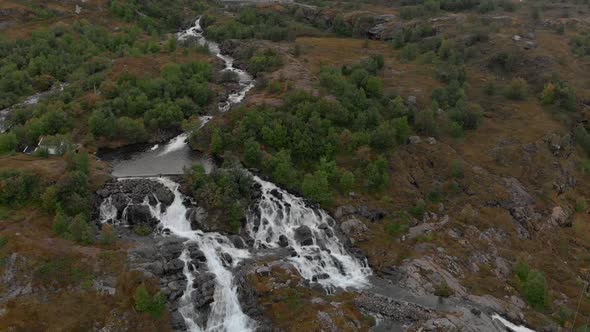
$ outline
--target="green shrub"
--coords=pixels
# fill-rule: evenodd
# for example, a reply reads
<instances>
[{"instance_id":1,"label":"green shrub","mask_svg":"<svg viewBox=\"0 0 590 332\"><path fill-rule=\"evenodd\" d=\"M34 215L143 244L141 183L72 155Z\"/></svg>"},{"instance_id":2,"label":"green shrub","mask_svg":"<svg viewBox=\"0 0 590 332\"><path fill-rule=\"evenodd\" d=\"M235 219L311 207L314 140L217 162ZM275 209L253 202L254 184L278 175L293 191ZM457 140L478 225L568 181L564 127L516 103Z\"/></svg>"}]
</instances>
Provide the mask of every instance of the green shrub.
<instances>
[{"instance_id":1,"label":"green shrub","mask_svg":"<svg viewBox=\"0 0 590 332\"><path fill-rule=\"evenodd\" d=\"M465 175L464 174L463 164L461 160L453 160L452 164L451 165L451 174L453 178L461 178Z\"/></svg>"},{"instance_id":2,"label":"green shrub","mask_svg":"<svg viewBox=\"0 0 590 332\"><path fill-rule=\"evenodd\" d=\"M563 81L558 81L556 82L550 82L546 84L544 88L541 96L541 100L543 104L548 105L556 105L563 109L567 111L575 111L577 107L577 98L574 90L568 84Z\"/></svg>"},{"instance_id":3,"label":"green shrub","mask_svg":"<svg viewBox=\"0 0 590 332\"><path fill-rule=\"evenodd\" d=\"M409 229L409 217L406 213L402 212L397 215L394 219L388 221L386 225L385 224L385 229L388 234L392 236L397 236L406 233Z\"/></svg>"},{"instance_id":4,"label":"green shrub","mask_svg":"<svg viewBox=\"0 0 590 332\"><path fill-rule=\"evenodd\" d=\"M415 205L408 210L411 215L416 218L420 220L421 220L424 215L426 211L426 205L424 201L423 200L419 200Z\"/></svg>"},{"instance_id":5,"label":"green shrub","mask_svg":"<svg viewBox=\"0 0 590 332\"><path fill-rule=\"evenodd\" d=\"M435 286L434 295L446 298L451 296L454 294L454 290L445 282L443 280L443 282Z\"/></svg>"},{"instance_id":6,"label":"green shrub","mask_svg":"<svg viewBox=\"0 0 590 332\"><path fill-rule=\"evenodd\" d=\"M85 244L92 244L95 238L94 234L94 230L92 226L88 222L83 214L79 214L74 217L70 222L68 228L69 238L78 243Z\"/></svg>"},{"instance_id":7,"label":"green shrub","mask_svg":"<svg viewBox=\"0 0 590 332\"><path fill-rule=\"evenodd\" d=\"M514 78L506 88L504 94L508 99L515 100L524 100L527 95L528 86L525 80L521 78Z\"/></svg>"},{"instance_id":8,"label":"green shrub","mask_svg":"<svg viewBox=\"0 0 590 332\"><path fill-rule=\"evenodd\" d=\"M323 205L328 204L332 201L332 194L330 186L328 179L328 175L323 171L319 170L311 174L306 174L301 187L304 195L308 198Z\"/></svg>"},{"instance_id":9,"label":"green shrub","mask_svg":"<svg viewBox=\"0 0 590 332\"><path fill-rule=\"evenodd\" d=\"M58 210L59 204L58 198L57 196L58 192L58 188L55 186L50 186L45 189L45 190L41 196L41 199L43 210L49 213L53 213Z\"/></svg>"},{"instance_id":10,"label":"green shrub","mask_svg":"<svg viewBox=\"0 0 590 332\"><path fill-rule=\"evenodd\" d=\"M380 156L376 161L372 162L367 166L365 175L366 183L365 182L366 187L369 192L377 192L382 191L389 186L389 176L388 163L386 159Z\"/></svg>"},{"instance_id":11,"label":"green shrub","mask_svg":"<svg viewBox=\"0 0 590 332\"><path fill-rule=\"evenodd\" d=\"M515 270L519 290L523 296L532 307L537 310L546 309L549 305L549 297L545 278L542 272L531 268L525 263L520 262L516 265Z\"/></svg>"},{"instance_id":12,"label":"green shrub","mask_svg":"<svg viewBox=\"0 0 590 332\"><path fill-rule=\"evenodd\" d=\"M202 165L196 165L186 172L185 177L187 184L193 195L208 212L212 216L216 216L219 221L226 225L228 230L235 233L239 232L242 220L245 216L246 210L250 203L252 186L252 179L249 174L240 169L234 168L221 168L217 169L209 175L206 175Z\"/></svg>"},{"instance_id":13,"label":"green shrub","mask_svg":"<svg viewBox=\"0 0 590 332\"><path fill-rule=\"evenodd\" d=\"M18 145L18 140L16 134L12 133L6 133L4 134L0 134L0 155L14 153Z\"/></svg>"},{"instance_id":14,"label":"green shrub","mask_svg":"<svg viewBox=\"0 0 590 332\"><path fill-rule=\"evenodd\" d=\"M583 197L581 197L576 199L575 210L580 213L584 212L587 210L588 206L586 199Z\"/></svg>"},{"instance_id":15,"label":"green shrub","mask_svg":"<svg viewBox=\"0 0 590 332\"><path fill-rule=\"evenodd\" d=\"M135 305L135 309L140 312L148 313L152 318L157 319L161 317L164 312L165 308L165 297L161 294L157 294L151 295L144 284L142 284L136 289L134 297Z\"/></svg>"},{"instance_id":16,"label":"green shrub","mask_svg":"<svg viewBox=\"0 0 590 332\"><path fill-rule=\"evenodd\" d=\"M29 171L10 170L8 171L0 171L0 205L7 205L13 207L20 207L24 205L32 203L38 199L40 188L40 181L39 176Z\"/></svg>"},{"instance_id":17,"label":"green shrub","mask_svg":"<svg viewBox=\"0 0 590 332\"><path fill-rule=\"evenodd\" d=\"M244 157L244 161L246 166L251 167L258 167L262 166L263 154L259 143L252 139L249 139L245 144Z\"/></svg>"},{"instance_id":18,"label":"green shrub","mask_svg":"<svg viewBox=\"0 0 590 332\"><path fill-rule=\"evenodd\" d=\"M354 174L349 171L345 170L341 172L341 175L339 181L339 187L341 191L342 192L346 194L347 193L354 188L354 187L356 180Z\"/></svg>"},{"instance_id":19,"label":"green shrub","mask_svg":"<svg viewBox=\"0 0 590 332\"><path fill-rule=\"evenodd\" d=\"M402 60L410 62L416 59L418 55L419 50L417 44L413 43L410 43L406 45L401 49L400 56Z\"/></svg>"}]
</instances>

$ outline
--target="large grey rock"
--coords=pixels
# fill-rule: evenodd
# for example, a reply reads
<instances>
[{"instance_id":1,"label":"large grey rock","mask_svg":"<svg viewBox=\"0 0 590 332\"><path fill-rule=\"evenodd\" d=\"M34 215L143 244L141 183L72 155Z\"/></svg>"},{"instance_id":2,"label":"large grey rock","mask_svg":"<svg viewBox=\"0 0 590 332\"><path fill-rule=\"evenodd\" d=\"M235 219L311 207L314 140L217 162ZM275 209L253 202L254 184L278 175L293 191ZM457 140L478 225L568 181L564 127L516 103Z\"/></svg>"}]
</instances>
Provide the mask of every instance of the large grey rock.
<instances>
[{"instance_id":1,"label":"large grey rock","mask_svg":"<svg viewBox=\"0 0 590 332\"><path fill-rule=\"evenodd\" d=\"M295 237L298 242L303 246L306 246L313 245L313 237L311 229L308 226L304 225L299 227L295 230Z\"/></svg>"},{"instance_id":2,"label":"large grey rock","mask_svg":"<svg viewBox=\"0 0 590 332\"><path fill-rule=\"evenodd\" d=\"M202 230L205 226L207 215L206 211L203 208L199 207L194 207L196 208L191 208L187 210L186 215L186 217L191 226L191 229L196 230Z\"/></svg>"},{"instance_id":3,"label":"large grey rock","mask_svg":"<svg viewBox=\"0 0 590 332\"><path fill-rule=\"evenodd\" d=\"M366 236L366 233L368 230L367 226L361 221L356 218L351 217L340 225L342 231L351 241L353 243L360 240L364 240Z\"/></svg>"},{"instance_id":4,"label":"large grey rock","mask_svg":"<svg viewBox=\"0 0 590 332\"><path fill-rule=\"evenodd\" d=\"M160 254L167 260L172 260L180 256L184 247L184 239L173 237L166 237L158 242L157 245L160 251Z\"/></svg>"},{"instance_id":5,"label":"large grey rock","mask_svg":"<svg viewBox=\"0 0 590 332\"><path fill-rule=\"evenodd\" d=\"M175 197L173 192L171 192L168 188L161 186L162 187L158 186L154 193L154 194L158 201L167 206L171 205L174 200Z\"/></svg>"},{"instance_id":6,"label":"large grey rock","mask_svg":"<svg viewBox=\"0 0 590 332\"><path fill-rule=\"evenodd\" d=\"M152 216L151 212L149 207L145 205L135 204L131 204L127 206L126 222L131 226L137 226L144 225L152 228L156 226L159 222L156 218Z\"/></svg>"},{"instance_id":7,"label":"large grey rock","mask_svg":"<svg viewBox=\"0 0 590 332\"><path fill-rule=\"evenodd\" d=\"M195 309L200 310L214 301L215 283L215 274L207 272L203 272L196 275L193 284L193 288L192 297Z\"/></svg>"}]
</instances>

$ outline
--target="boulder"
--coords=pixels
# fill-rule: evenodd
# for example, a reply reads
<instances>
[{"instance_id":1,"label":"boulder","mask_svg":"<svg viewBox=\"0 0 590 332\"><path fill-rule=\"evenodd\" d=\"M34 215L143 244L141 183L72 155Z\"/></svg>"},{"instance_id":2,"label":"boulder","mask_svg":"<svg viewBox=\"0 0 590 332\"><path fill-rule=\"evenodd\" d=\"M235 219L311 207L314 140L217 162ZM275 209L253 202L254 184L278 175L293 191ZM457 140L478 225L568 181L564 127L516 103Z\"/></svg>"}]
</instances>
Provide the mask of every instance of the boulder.
<instances>
[{"instance_id":1,"label":"boulder","mask_svg":"<svg viewBox=\"0 0 590 332\"><path fill-rule=\"evenodd\" d=\"M178 258L181 254L184 247L183 243L185 240L180 238L172 237L166 237L158 242L157 245L159 249L160 253L166 260L170 260Z\"/></svg>"},{"instance_id":2,"label":"boulder","mask_svg":"<svg viewBox=\"0 0 590 332\"><path fill-rule=\"evenodd\" d=\"M154 193L154 194L156 198L157 198L159 202L166 206L170 206L174 200L175 196L173 192L172 192L167 188L163 186L158 186Z\"/></svg>"},{"instance_id":3,"label":"boulder","mask_svg":"<svg viewBox=\"0 0 590 332\"><path fill-rule=\"evenodd\" d=\"M552 209L552 211L549 220L549 222L551 225L563 227L571 227L572 225L572 221L570 217L569 219L569 215L561 206L557 206Z\"/></svg>"},{"instance_id":4,"label":"boulder","mask_svg":"<svg viewBox=\"0 0 590 332\"><path fill-rule=\"evenodd\" d=\"M417 144L421 143L421 138L418 136L410 136L409 138L410 144Z\"/></svg>"},{"instance_id":5,"label":"boulder","mask_svg":"<svg viewBox=\"0 0 590 332\"><path fill-rule=\"evenodd\" d=\"M131 204L127 206L126 215L126 219L127 223L131 226L147 226L151 228L155 227L159 222L156 218L152 216L149 206L141 204Z\"/></svg>"},{"instance_id":6,"label":"boulder","mask_svg":"<svg viewBox=\"0 0 590 332\"><path fill-rule=\"evenodd\" d=\"M207 272L205 273L199 273L195 278L193 282L193 290L192 297L194 305L196 310L199 310L210 304L214 301L215 283L215 274Z\"/></svg>"},{"instance_id":7,"label":"boulder","mask_svg":"<svg viewBox=\"0 0 590 332\"><path fill-rule=\"evenodd\" d=\"M280 235L279 238L278 243L280 247L287 247L289 244L288 238L284 235Z\"/></svg>"},{"instance_id":8,"label":"boulder","mask_svg":"<svg viewBox=\"0 0 590 332\"><path fill-rule=\"evenodd\" d=\"M352 217L347 220L340 225L342 231L351 241L353 243L358 240L363 240L368 229L366 225L361 221L356 218Z\"/></svg>"},{"instance_id":9,"label":"boulder","mask_svg":"<svg viewBox=\"0 0 590 332\"><path fill-rule=\"evenodd\" d=\"M246 244L244 240L240 236L236 235L233 235L229 237L229 238L234 246L234 247L238 249L242 249L246 248Z\"/></svg>"},{"instance_id":10,"label":"boulder","mask_svg":"<svg viewBox=\"0 0 590 332\"><path fill-rule=\"evenodd\" d=\"M306 246L313 245L313 235L311 230L308 226L304 225L299 227L295 230L295 239L301 244L299 245Z\"/></svg>"},{"instance_id":11,"label":"boulder","mask_svg":"<svg viewBox=\"0 0 590 332\"><path fill-rule=\"evenodd\" d=\"M207 214L205 210L204 209L200 207L195 207L197 208L191 208L186 211L186 216L187 220L190 224L192 230L196 230L203 229L207 218Z\"/></svg>"}]
</instances>

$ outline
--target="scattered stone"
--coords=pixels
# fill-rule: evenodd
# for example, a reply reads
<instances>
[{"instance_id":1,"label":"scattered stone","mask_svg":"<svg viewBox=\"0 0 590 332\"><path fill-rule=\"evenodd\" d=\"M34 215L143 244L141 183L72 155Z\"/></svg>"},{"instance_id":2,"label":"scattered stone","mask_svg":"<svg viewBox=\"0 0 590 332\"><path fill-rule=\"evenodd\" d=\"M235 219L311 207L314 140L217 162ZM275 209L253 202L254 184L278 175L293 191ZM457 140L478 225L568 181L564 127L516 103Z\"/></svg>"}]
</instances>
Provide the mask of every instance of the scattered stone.
<instances>
[{"instance_id":1,"label":"scattered stone","mask_svg":"<svg viewBox=\"0 0 590 332\"><path fill-rule=\"evenodd\" d=\"M400 323L413 323L422 320L432 319L434 315L432 311L419 305L376 294L362 293L356 297L355 302L356 305L363 309L386 317Z\"/></svg>"},{"instance_id":2,"label":"scattered stone","mask_svg":"<svg viewBox=\"0 0 590 332\"><path fill-rule=\"evenodd\" d=\"M549 220L549 222L551 225L563 227L571 227L572 225L572 221L570 217L569 219L569 215L561 206L557 206L552 209L552 211Z\"/></svg>"},{"instance_id":3,"label":"scattered stone","mask_svg":"<svg viewBox=\"0 0 590 332\"><path fill-rule=\"evenodd\" d=\"M409 138L410 144L417 144L421 143L421 138L418 136L410 136Z\"/></svg>"},{"instance_id":4,"label":"scattered stone","mask_svg":"<svg viewBox=\"0 0 590 332\"><path fill-rule=\"evenodd\" d=\"M271 272L270 268L264 266L256 269L256 273L259 275L264 276L270 276Z\"/></svg>"}]
</instances>

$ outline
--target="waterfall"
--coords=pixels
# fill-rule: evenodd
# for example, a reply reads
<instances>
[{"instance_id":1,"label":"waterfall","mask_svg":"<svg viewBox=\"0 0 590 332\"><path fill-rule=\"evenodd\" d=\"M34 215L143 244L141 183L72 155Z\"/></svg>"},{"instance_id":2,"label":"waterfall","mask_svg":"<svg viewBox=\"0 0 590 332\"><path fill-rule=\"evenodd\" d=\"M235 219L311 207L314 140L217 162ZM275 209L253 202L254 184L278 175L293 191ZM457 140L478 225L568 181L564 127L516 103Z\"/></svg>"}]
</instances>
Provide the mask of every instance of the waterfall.
<instances>
[{"instance_id":1,"label":"waterfall","mask_svg":"<svg viewBox=\"0 0 590 332\"><path fill-rule=\"evenodd\" d=\"M232 271L240 262L252 256L249 249L237 249L226 236L218 233L206 233L192 230L187 217L187 207L183 204L186 198L179 190L179 184L168 178L148 178L161 183L174 193L174 201L163 211L159 202L154 206L149 204L150 200L146 196L142 204L149 207L151 215L159 220L161 226L176 236L186 239L183 250L179 258L184 262L183 273L187 281L187 285L179 302L179 310L189 331L195 332L199 331L249 331L255 329L256 323L244 313L240 305ZM254 248L276 248L289 246L292 253L289 259L303 278L321 284L328 291L338 288L360 288L368 285L368 277L372 272L365 261L351 256L337 237L334 220L324 211L310 207L304 200L292 195L269 182L253 177L261 185L262 196L256 207L257 212L249 216L246 231L255 241ZM130 160L120 164L114 174L121 176L133 176L137 174L153 174L170 173L170 164L176 162L171 158L187 149L186 133L175 138L165 145L152 147ZM238 75L240 88L229 95L226 101L219 103L219 111L224 112L243 100L247 93L254 85L253 79L247 72L234 67L234 59L221 53L219 45L204 38L199 18L193 27L177 35L180 41L195 37L199 44L208 46L210 51L225 63L225 70L233 71ZM214 299L209 308L207 317L193 306L195 302L193 284L196 279L196 268L189 252L194 245L205 255L206 271L213 274L215 282ZM111 197L104 199L99 209L101 222L117 222L118 211ZM212 117L201 117L201 125L206 124ZM127 206L122 211L122 221L126 218Z\"/></svg>"},{"instance_id":2,"label":"waterfall","mask_svg":"<svg viewBox=\"0 0 590 332\"><path fill-rule=\"evenodd\" d=\"M185 250L180 258L185 262L184 274L189 282L181 300L181 306L180 311L191 331L249 331L253 326L254 322L242 312L231 270L225 266L222 256L228 255L232 258L231 267L235 267L242 260L251 257L246 249L238 249L224 236L218 233L204 233L200 231L193 231L186 217L187 209L183 203L185 197L179 190L179 184L165 178L155 178L173 192L175 196L173 203L163 213L158 213L160 209L153 209L162 226L169 229L175 235L189 239L185 242ZM215 286L214 301L211 305L211 312L208 318L206 327L200 327L195 321L198 315L192 308L192 283L194 276L189 267L192 263L186 249L192 243L196 244L200 250L204 253L208 270L215 275Z\"/></svg>"},{"instance_id":3,"label":"waterfall","mask_svg":"<svg viewBox=\"0 0 590 332\"><path fill-rule=\"evenodd\" d=\"M240 88L229 95L226 101L220 102L218 106L220 112L225 112L229 110L232 105L240 103L244 99L246 95L254 86L254 81L251 75L245 71L234 67L234 59L230 56L222 54L219 44L205 39L203 35L203 30L201 26L201 16L196 21L194 26L184 31L178 33L177 38L181 41L185 41L191 38L195 38L200 45L207 46L210 52L223 61L225 67L222 71L231 71L236 73L239 79Z\"/></svg>"},{"instance_id":4,"label":"waterfall","mask_svg":"<svg viewBox=\"0 0 590 332\"><path fill-rule=\"evenodd\" d=\"M255 181L261 185L262 195L255 212L246 225L249 234L255 241L255 248L267 248L290 247L292 251L290 259L303 278L319 283L328 289L335 288L361 288L368 285L368 277L372 272L365 260L355 258L349 254L336 235L334 227L336 222L323 210L311 208L304 200L291 194L271 183L254 176Z\"/></svg>"}]
</instances>

